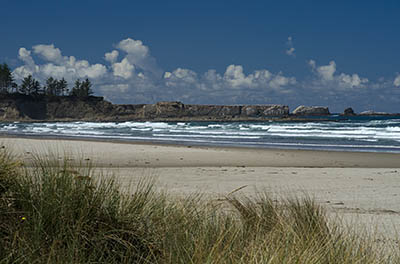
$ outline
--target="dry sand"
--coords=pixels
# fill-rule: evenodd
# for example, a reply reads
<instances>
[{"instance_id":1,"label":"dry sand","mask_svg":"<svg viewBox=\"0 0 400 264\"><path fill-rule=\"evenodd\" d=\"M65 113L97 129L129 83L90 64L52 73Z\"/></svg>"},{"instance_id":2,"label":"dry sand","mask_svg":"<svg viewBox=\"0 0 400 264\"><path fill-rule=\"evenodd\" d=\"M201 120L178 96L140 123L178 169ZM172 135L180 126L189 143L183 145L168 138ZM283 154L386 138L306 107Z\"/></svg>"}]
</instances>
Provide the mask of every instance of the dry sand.
<instances>
[{"instance_id":1,"label":"dry sand","mask_svg":"<svg viewBox=\"0 0 400 264\"><path fill-rule=\"evenodd\" d=\"M376 229L380 234L396 239L400 226L400 154L369 153L322 151L203 147L147 144L74 140L64 140L3 137L0 141L11 148L28 166L36 155L45 156L61 157L65 154L76 160L89 160L99 167L116 175L123 185L128 186L130 182L134 182L143 177L155 177L158 186L178 195L200 192L208 194L212 197L223 196L236 189L245 186L240 192L252 196L258 191L266 191L283 196L308 194L325 206L332 215L338 215L348 223L357 223L358 228Z\"/></svg>"}]
</instances>

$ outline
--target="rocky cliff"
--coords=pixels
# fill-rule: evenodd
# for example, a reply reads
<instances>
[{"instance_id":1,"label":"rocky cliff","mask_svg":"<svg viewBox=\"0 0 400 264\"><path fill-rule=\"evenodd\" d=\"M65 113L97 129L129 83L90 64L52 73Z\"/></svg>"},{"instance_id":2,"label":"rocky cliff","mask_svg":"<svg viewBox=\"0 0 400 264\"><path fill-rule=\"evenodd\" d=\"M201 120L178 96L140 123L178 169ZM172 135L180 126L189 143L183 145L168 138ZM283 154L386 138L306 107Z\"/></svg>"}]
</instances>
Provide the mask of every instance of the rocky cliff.
<instances>
[{"instance_id":1,"label":"rocky cliff","mask_svg":"<svg viewBox=\"0 0 400 264\"><path fill-rule=\"evenodd\" d=\"M84 99L80 99L72 97L47 97L41 96L35 97L20 95L10 95L0 97L0 121L56 121L79 120L102 121L151 120L228 120L249 120L279 118L287 118L289 115L289 107L284 105L204 105L184 104L180 102L161 102L154 104L115 105L105 100L101 97L89 97Z\"/></svg>"},{"instance_id":2,"label":"rocky cliff","mask_svg":"<svg viewBox=\"0 0 400 264\"><path fill-rule=\"evenodd\" d=\"M0 97L0 120L8 121L31 120L36 120L81 119L90 119L97 120L109 116L113 109L113 105L99 97L92 97L82 100L71 97L53 97L49 98L41 97L35 97L20 95Z\"/></svg>"},{"instance_id":3,"label":"rocky cliff","mask_svg":"<svg viewBox=\"0 0 400 264\"><path fill-rule=\"evenodd\" d=\"M300 106L299 106L294 110L292 114L298 116L319 116L330 115L330 113L328 107L318 106L306 106L302 105Z\"/></svg>"}]
</instances>

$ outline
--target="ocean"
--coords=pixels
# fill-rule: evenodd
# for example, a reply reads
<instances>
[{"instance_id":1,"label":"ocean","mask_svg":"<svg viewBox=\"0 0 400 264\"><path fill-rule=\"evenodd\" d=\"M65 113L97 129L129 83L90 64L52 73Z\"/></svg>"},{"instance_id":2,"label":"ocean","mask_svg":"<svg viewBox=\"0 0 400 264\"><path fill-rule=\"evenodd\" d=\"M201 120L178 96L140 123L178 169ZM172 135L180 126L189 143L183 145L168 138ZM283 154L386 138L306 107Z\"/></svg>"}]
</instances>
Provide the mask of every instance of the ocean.
<instances>
[{"instance_id":1,"label":"ocean","mask_svg":"<svg viewBox=\"0 0 400 264\"><path fill-rule=\"evenodd\" d=\"M41 122L36 123L14 122L0 124L0 133L4 135L75 138L84 138L144 142L168 143L175 144L213 146L236 146L260 148L307 149L349 151L374 152L389 152L400 153L400 117L380 116L357 116L344 118L338 115L334 115L329 118L333 121L318 121L318 117L313 122L132 122Z\"/></svg>"}]
</instances>

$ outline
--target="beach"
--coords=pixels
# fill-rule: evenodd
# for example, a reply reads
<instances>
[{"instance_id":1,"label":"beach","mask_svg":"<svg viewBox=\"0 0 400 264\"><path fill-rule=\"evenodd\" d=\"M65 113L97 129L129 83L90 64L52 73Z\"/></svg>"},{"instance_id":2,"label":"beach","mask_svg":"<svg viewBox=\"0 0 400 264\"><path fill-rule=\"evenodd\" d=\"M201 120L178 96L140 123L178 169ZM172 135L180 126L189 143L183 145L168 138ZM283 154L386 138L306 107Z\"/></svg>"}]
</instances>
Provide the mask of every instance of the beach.
<instances>
[{"instance_id":1,"label":"beach","mask_svg":"<svg viewBox=\"0 0 400 264\"><path fill-rule=\"evenodd\" d=\"M28 167L33 165L37 157L62 159L66 157L72 162L92 163L96 168L103 171L105 175L114 175L124 188L144 178L154 179L157 187L175 195L188 195L196 193L203 193L211 199L223 197L238 189L235 194L255 195L259 192L267 192L280 197L301 196L306 194L314 198L327 209L330 214L338 216L349 224L356 222L359 226L395 238L400 227L400 154L304 150L291 150L229 147L203 147L195 146L123 142L117 141L83 140L9 137L1 137L0 142L12 150L13 154Z\"/></svg>"}]
</instances>

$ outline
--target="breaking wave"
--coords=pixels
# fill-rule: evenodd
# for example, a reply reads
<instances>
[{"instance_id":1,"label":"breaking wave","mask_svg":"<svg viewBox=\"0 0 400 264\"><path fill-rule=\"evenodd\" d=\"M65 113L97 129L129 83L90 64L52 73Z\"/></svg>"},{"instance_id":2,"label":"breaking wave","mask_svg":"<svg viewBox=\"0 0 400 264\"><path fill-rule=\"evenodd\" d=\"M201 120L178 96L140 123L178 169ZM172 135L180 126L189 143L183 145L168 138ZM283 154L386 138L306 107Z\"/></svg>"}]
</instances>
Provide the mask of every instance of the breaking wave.
<instances>
[{"instance_id":1,"label":"breaking wave","mask_svg":"<svg viewBox=\"0 0 400 264\"><path fill-rule=\"evenodd\" d=\"M39 136L68 137L96 138L175 143L207 145L218 145L260 147L271 147L305 149L320 149L362 151L400 152L400 118L377 117L368 119L355 117L351 119L334 122L307 122L303 123L293 122L223 122L219 123L213 122L61 122L31 123L17 122L0 124L0 132L4 134Z\"/></svg>"}]
</instances>

